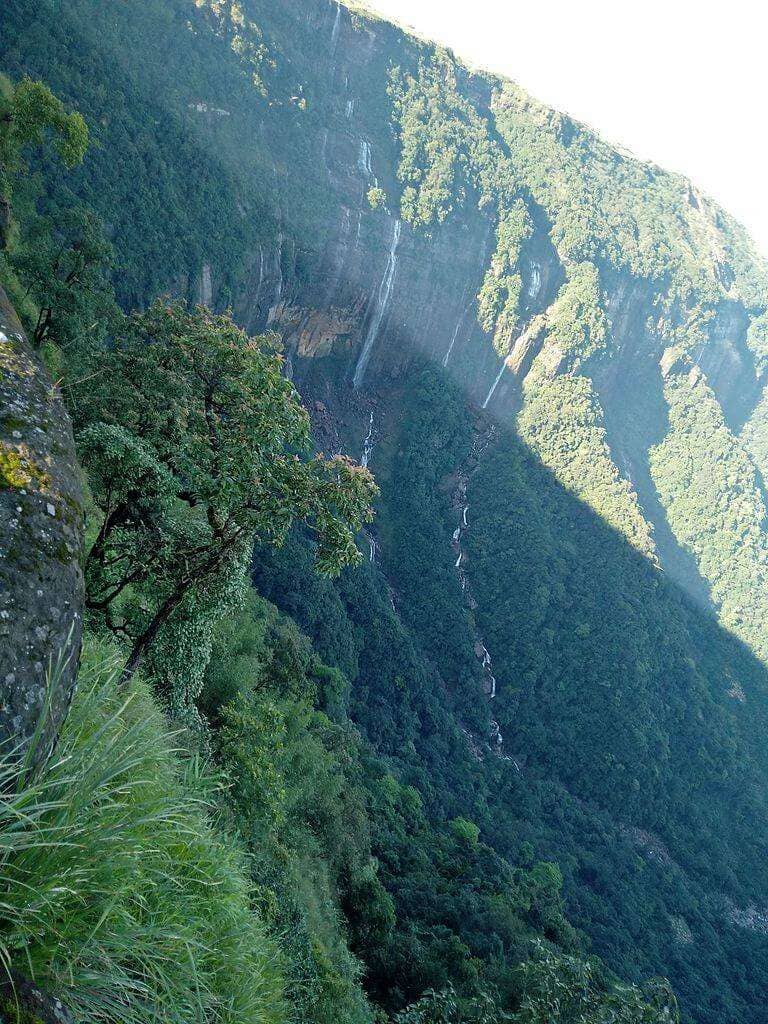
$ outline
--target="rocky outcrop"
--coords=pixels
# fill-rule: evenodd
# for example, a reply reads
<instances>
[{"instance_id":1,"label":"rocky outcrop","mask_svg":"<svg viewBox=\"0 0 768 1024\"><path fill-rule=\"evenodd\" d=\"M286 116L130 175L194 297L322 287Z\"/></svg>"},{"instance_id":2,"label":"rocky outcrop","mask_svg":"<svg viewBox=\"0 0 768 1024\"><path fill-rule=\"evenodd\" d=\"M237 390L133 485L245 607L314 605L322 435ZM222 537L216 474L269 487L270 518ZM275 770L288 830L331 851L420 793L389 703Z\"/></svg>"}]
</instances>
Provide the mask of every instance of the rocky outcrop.
<instances>
[{"instance_id":1,"label":"rocky outcrop","mask_svg":"<svg viewBox=\"0 0 768 1024\"><path fill-rule=\"evenodd\" d=\"M4 292L0 288L0 741L5 749L24 749L39 727L42 731L39 753L48 748L67 709L75 679L80 644L83 589L80 561L83 517L82 493L70 422L59 393L26 340L22 327Z\"/></svg>"},{"instance_id":2,"label":"rocky outcrop","mask_svg":"<svg viewBox=\"0 0 768 1024\"><path fill-rule=\"evenodd\" d=\"M45 992L34 983L13 972L11 979L0 983L0 1024L73 1024L73 1018L70 1012L61 1001Z\"/></svg>"}]
</instances>

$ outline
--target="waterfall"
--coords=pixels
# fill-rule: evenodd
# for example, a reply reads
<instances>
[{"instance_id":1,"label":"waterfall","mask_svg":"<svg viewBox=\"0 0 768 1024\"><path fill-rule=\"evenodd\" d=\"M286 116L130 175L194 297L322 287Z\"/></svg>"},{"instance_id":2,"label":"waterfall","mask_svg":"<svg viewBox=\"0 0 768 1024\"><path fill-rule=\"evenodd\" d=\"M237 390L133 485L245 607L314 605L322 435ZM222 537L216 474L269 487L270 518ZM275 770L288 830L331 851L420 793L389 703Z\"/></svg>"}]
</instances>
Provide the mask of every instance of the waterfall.
<instances>
[{"instance_id":1,"label":"waterfall","mask_svg":"<svg viewBox=\"0 0 768 1024\"><path fill-rule=\"evenodd\" d=\"M371 152L370 143L364 139L360 139L358 159L358 170L369 179L373 176L371 160Z\"/></svg>"},{"instance_id":2,"label":"waterfall","mask_svg":"<svg viewBox=\"0 0 768 1024\"><path fill-rule=\"evenodd\" d=\"M397 248L399 244L401 233L401 222L398 218L394 223L393 232L387 263L384 274L376 295L374 310L369 323L364 342L353 376L353 385L356 389L362 382L366 368L389 302L397 264Z\"/></svg>"},{"instance_id":3,"label":"waterfall","mask_svg":"<svg viewBox=\"0 0 768 1024\"><path fill-rule=\"evenodd\" d=\"M465 309L457 323L449 346L443 359L442 366L446 367L459 333L459 331L463 323L466 316L467 310Z\"/></svg>"},{"instance_id":4,"label":"waterfall","mask_svg":"<svg viewBox=\"0 0 768 1024\"><path fill-rule=\"evenodd\" d=\"M199 291L199 301L200 305L210 308L212 304L213 293L211 264L205 262L202 267Z\"/></svg>"},{"instance_id":5,"label":"waterfall","mask_svg":"<svg viewBox=\"0 0 768 1024\"><path fill-rule=\"evenodd\" d=\"M282 258L282 250L284 238L282 231L277 234L277 247L275 251L275 269L277 278L272 306L270 308L268 316L268 323L272 323L277 318L279 305L281 301L283 289Z\"/></svg>"},{"instance_id":6,"label":"waterfall","mask_svg":"<svg viewBox=\"0 0 768 1024\"><path fill-rule=\"evenodd\" d=\"M360 461L360 465L365 468L368 467L371 454L373 450L373 435L374 415L372 410L370 416L368 431L364 441L363 449Z\"/></svg>"},{"instance_id":7,"label":"waterfall","mask_svg":"<svg viewBox=\"0 0 768 1024\"><path fill-rule=\"evenodd\" d=\"M466 474L462 476L461 471L455 493L455 507L459 513L459 523L452 535L452 545L456 558L454 565L460 582L462 594L468 595L470 607L474 609L478 606L473 600L467 575L464 566L464 552L462 546L464 531L469 529L468 522L469 505L466 500L467 486L469 478ZM492 659L484 640L475 629L474 634L474 653L481 666L483 681L483 691L490 702L497 698L497 681L493 672ZM493 752L506 760L511 760L502 753L503 738L499 724L493 718L490 723L490 734L489 738ZM472 447L472 456L477 460L486 449L495 431L492 426L483 437L477 438ZM519 773L520 769L515 761L515 768Z\"/></svg>"},{"instance_id":8,"label":"waterfall","mask_svg":"<svg viewBox=\"0 0 768 1024\"><path fill-rule=\"evenodd\" d=\"M535 261L531 261L531 281L528 290L528 295L531 299L535 299L539 292L541 285L541 276L540 265Z\"/></svg>"},{"instance_id":9,"label":"waterfall","mask_svg":"<svg viewBox=\"0 0 768 1024\"><path fill-rule=\"evenodd\" d=\"M326 126L323 130L321 148L321 162L324 169L330 180L331 177L331 172L328 163L327 154L329 134L329 130Z\"/></svg>"},{"instance_id":10,"label":"waterfall","mask_svg":"<svg viewBox=\"0 0 768 1024\"><path fill-rule=\"evenodd\" d=\"M336 14L333 26L331 40L331 51L332 57L335 56L339 36L341 17L341 3L336 3Z\"/></svg>"},{"instance_id":11,"label":"waterfall","mask_svg":"<svg viewBox=\"0 0 768 1024\"><path fill-rule=\"evenodd\" d=\"M500 370L483 403L481 408L485 409L488 405L503 375L506 364L506 356L502 362Z\"/></svg>"}]
</instances>

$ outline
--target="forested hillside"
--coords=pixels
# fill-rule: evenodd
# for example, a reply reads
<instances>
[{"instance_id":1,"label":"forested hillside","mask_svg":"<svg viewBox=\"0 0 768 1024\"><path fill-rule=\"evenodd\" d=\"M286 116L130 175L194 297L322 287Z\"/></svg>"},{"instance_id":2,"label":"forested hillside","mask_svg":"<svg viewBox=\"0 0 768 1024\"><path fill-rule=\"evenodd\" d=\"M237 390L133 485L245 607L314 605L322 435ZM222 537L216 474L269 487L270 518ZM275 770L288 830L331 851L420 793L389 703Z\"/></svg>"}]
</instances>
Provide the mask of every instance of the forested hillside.
<instances>
[{"instance_id":1,"label":"forested hillside","mask_svg":"<svg viewBox=\"0 0 768 1024\"><path fill-rule=\"evenodd\" d=\"M0 279L72 420L85 489L85 646L79 686L53 753L31 737L36 775L7 751L0 853L9 894L0 929L2 962L64 1002L79 1020L438 1024L641 1024L759 1024L768 995L768 621L764 388L768 366L768 273L743 229L691 183L608 146L584 126L357 7L324 0L5 0L0 21ZM5 409L0 485L10 496L28 482L29 455Z\"/></svg>"}]
</instances>

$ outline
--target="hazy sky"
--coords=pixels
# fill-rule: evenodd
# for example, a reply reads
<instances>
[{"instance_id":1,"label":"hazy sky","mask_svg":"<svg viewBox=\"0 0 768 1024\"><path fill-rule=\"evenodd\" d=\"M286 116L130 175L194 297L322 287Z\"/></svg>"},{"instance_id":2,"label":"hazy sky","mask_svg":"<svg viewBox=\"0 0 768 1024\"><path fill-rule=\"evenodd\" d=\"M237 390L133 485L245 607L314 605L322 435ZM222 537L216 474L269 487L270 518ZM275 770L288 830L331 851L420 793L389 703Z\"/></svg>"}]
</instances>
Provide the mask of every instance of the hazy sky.
<instances>
[{"instance_id":1,"label":"hazy sky","mask_svg":"<svg viewBox=\"0 0 768 1024\"><path fill-rule=\"evenodd\" d=\"M466 60L509 75L538 98L585 121L610 141L619 142L639 156L685 174L740 219L751 232L763 254L768 257L768 5L759 0L535 0L371 0L369 4L388 16L452 47Z\"/></svg>"}]
</instances>

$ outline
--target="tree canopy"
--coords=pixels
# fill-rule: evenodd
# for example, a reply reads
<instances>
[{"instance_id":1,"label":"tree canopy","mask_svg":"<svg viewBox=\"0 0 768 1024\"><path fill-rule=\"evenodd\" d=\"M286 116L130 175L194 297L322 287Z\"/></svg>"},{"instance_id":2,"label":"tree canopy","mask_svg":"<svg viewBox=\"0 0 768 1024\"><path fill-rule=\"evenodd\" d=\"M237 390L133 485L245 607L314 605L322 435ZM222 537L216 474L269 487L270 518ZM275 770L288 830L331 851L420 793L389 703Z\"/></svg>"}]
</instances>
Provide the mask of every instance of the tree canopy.
<instances>
[{"instance_id":1,"label":"tree canopy","mask_svg":"<svg viewBox=\"0 0 768 1024\"><path fill-rule=\"evenodd\" d=\"M96 356L88 385L73 389L82 461L89 474L95 508L95 535L86 560L87 606L105 627L129 643L128 674L136 669L146 650L191 591L208 588L222 571L248 558L253 543L281 546L293 524L303 524L315 539L318 570L331 576L360 559L354 536L370 518L375 486L369 473L344 456L310 455L309 419L292 386L281 374L281 359L269 337L249 338L227 316L159 300L149 310L125 318L112 346Z\"/></svg>"}]
</instances>

